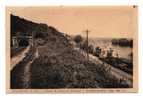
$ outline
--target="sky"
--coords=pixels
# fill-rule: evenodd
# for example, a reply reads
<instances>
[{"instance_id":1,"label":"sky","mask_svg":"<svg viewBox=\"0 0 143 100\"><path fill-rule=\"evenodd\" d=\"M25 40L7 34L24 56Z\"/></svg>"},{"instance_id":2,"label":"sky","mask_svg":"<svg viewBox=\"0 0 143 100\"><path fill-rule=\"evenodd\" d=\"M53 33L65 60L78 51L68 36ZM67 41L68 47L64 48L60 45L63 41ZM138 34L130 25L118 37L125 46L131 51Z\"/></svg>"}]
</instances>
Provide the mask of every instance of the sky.
<instances>
[{"instance_id":1,"label":"sky","mask_svg":"<svg viewBox=\"0 0 143 100\"><path fill-rule=\"evenodd\" d=\"M8 12L20 17L24 18L31 21L41 23L45 23L49 26L53 26L54 27L60 31L66 33L70 35L75 35L79 34L83 36L85 36L85 31L86 29L90 30L89 37L99 37L118 38L125 37L132 38L137 32L137 9L132 6L63 6L39 7L41 6L37 7L36 6L34 7L7 7L8 11L7 9Z\"/></svg>"}]
</instances>

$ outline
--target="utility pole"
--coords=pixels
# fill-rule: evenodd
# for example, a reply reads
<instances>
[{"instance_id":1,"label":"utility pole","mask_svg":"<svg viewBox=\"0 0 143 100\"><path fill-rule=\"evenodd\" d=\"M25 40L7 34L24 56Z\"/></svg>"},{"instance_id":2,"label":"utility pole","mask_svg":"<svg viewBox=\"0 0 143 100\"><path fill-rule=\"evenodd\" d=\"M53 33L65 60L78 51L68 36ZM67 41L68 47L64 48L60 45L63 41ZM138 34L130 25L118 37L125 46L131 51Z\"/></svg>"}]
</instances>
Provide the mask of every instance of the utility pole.
<instances>
[{"instance_id":1,"label":"utility pole","mask_svg":"<svg viewBox=\"0 0 143 100\"><path fill-rule=\"evenodd\" d=\"M87 42L86 45L87 49L86 47L87 58L87 61L89 61L89 50L88 45L89 41L88 36L90 31L88 29L84 31L86 32L86 41Z\"/></svg>"}]
</instances>

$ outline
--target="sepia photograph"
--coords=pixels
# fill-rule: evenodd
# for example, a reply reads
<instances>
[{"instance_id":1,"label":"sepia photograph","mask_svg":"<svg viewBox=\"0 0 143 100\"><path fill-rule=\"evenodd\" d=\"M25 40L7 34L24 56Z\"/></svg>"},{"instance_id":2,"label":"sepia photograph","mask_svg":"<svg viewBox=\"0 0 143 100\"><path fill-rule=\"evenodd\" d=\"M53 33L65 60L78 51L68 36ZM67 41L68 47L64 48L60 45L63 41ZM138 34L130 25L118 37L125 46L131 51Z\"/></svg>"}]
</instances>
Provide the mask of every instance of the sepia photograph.
<instances>
[{"instance_id":1,"label":"sepia photograph","mask_svg":"<svg viewBox=\"0 0 143 100\"><path fill-rule=\"evenodd\" d=\"M114 92L118 93L127 92L138 92L138 45L137 40L138 28L137 24L138 8L135 4L131 6L28 6L24 7L20 6L16 7L6 7L6 64L7 92L10 93L59 93L86 93L90 92L94 93L109 92Z\"/></svg>"}]
</instances>

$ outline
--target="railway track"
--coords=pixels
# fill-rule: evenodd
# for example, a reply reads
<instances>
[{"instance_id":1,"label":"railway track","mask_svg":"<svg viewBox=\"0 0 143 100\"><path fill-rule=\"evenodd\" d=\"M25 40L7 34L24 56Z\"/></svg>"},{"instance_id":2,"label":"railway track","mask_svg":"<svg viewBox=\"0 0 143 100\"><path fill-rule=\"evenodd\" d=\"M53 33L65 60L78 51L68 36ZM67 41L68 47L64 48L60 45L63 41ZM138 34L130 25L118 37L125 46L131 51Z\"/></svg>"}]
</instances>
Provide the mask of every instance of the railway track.
<instances>
[{"instance_id":1,"label":"railway track","mask_svg":"<svg viewBox=\"0 0 143 100\"><path fill-rule=\"evenodd\" d=\"M11 58L11 63L10 67L11 65L11 71L14 67L15 66L19 63L19 62L23 60L26 55L27 52L28 54L30 47L29 45L25 50L22 50L24 51L18 54L18 55Z\"/></svg>"}]
</instances>

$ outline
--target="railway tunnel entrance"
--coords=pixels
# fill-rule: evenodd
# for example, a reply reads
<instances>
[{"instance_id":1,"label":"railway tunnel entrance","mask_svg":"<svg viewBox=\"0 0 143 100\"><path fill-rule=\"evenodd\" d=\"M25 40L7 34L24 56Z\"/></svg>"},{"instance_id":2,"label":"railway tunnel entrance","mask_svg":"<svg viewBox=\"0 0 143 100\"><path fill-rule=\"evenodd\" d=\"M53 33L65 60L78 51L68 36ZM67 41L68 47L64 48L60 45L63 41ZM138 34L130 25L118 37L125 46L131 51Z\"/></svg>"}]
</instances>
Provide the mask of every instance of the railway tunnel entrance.
<instances>
[{"instance_id":1,"label":"railway tunnel entrance","mask_svg":"<svg viewBox=\"0 0 143 100\"><path fill-rule=\"evenodd\" d=\"M12 36L12 39L11 44L13 48L24 47L31 45L32 47L33 43L33 39L32 36Z\"/></svg>"}]
</instances>

